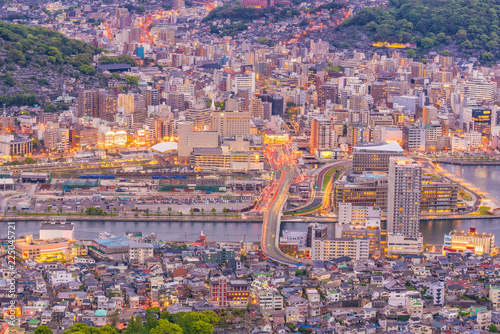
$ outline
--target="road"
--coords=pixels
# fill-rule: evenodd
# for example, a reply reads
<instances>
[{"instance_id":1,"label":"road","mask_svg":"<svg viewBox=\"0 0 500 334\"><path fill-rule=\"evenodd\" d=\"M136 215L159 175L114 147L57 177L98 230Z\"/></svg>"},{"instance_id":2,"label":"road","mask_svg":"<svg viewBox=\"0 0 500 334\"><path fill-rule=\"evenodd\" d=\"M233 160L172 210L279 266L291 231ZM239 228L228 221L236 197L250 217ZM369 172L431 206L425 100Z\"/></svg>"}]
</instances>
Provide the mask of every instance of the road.
<instances>
[{"instance_id":1,"label":"road","mask_svg":"<svg viewBox=\"0 0 500 334\"><path fill-rule=\"evenodd\" d=\"M293 264L299 262L299 261L282 253L279 247L279 241L282 210L288 196L288 192L294 178L295 164L286 152L284 148L277 148L276 153L278 154L279 178L278 185L275 192L268 195L271 197L268 208L264 216L262 231L262 248L265 254L271 259L278 262L286 264Z\"/></svg>"},{"instance_id":2,"label":"road","mask_svg":"<svg viewBox=\"0 0 500 334\"><path fill-rule=\"evenodd\" d=\"M318 174L314 183L312 183L311 195L311 199L308 203L301 207L294 208L286 212L286 214L305 215L310 215L319 212L325 213L328 211L333 188L333 184L338 175L343 170L340 168L333 173L324 190L323 187L323 183L325 175L328 171L334 168L343 167L347 166L353 162L350 160L344 160L338 162L332 163L324 167ZM308 212L300 213L302 211L306 211Z\"/></svg>"}]
</instances>

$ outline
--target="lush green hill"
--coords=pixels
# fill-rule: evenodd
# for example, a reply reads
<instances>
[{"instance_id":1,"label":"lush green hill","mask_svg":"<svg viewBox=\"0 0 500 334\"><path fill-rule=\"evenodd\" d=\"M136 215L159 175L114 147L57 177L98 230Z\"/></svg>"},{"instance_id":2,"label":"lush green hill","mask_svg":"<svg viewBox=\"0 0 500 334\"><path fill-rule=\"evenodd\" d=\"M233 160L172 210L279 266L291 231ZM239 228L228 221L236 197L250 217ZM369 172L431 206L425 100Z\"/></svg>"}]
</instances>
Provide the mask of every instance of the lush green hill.
<instances>
[{"instance_id":1,"label":"lush green hill","mask_svg":"<svg viewBox=\"0 0 500 334\"><path fill-rule=\"evenodd\" d=\"M345 21L341 29L352 29L359 28L375 41L399 42L404 43L411 42L422 48L431 48L435 46L458 45L461 52L490 52L496 57L500 41L500 1L491 0L391 0L388 8L373 7L364 9L351 18Z\"/></svg>"},{"instance_id":2,"label":"lush green hill","mask_svg":"<svg viewBox=\"0 0 500 334\"><path fill-rule=\"evenodd\" d=\"M55 89L64 82L66 78L72 78L76 80L87 80L95 74L95 70L91 65L93 56L101 51L101 50L87 43L69 38L60 33L43 28L7 23L0 21L0 100L10 105L19 105L24 99L11 99L17 94L32 94L41 95L40 90L51 90ZM29 100L30 104L34 100Z\"/></svg>"},{"instance_id":3,"label":"lush green hill","mask_svg":"<svg viewBox=\"0 0 500 334\"><path fill-rule=\"evenodd\" d=\"M91 45L81 41L70 39L60 33L43 28L0 22L0 52L5 62L12 62L22 66L26 66L34 62L44 66L47 62L54 64L62 64L69 63L83 71L82 66L91 64L92 56L98 53L98 49Z\"/></svg>"}]
</instances>

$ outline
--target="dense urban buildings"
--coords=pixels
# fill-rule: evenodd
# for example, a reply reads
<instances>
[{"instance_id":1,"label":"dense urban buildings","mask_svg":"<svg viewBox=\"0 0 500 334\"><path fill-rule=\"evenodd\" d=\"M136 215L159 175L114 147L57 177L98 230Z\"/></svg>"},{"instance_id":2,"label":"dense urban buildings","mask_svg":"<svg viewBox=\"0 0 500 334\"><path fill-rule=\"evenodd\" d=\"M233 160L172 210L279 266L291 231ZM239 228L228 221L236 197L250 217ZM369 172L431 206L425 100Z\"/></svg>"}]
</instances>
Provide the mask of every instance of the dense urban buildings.
<instances>
[{"instance_id":1,"label":"dense urban buildings","mask_svg":"<svg viewBox=\"0 0 500 334\"><path fill-rule=\"evenodd\" d=\"M495 238L500 202L497 196L500 121L497 4L491 1L437 4L418 0L407 3L377 1L300 3L278 0L208 2L175 0L171 3L13 2L0 3L0 145L0 210L2 217L0 232L0 333L282 333L466 333L497 332L500 324L499 256Z\"/></svg>"}]
</instances>

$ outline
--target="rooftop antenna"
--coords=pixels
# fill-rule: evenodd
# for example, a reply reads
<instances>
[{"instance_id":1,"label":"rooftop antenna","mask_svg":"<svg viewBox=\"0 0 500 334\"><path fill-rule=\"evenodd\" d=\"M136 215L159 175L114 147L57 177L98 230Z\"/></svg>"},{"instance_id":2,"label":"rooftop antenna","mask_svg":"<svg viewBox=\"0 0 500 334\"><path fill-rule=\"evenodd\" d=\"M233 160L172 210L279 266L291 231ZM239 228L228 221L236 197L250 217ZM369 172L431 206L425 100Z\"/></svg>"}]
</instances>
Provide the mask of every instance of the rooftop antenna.
<instances>
[{"instance_id":1,"label":"rooftop antenna","mask_svg":"<svg viewBox=\"0 0 500 334\"><path fill-rule=\"evenodd\" d=\"M63 84L63 89L62 96L63 98L66 97L66 85L65 80Z\"/></svg>"}]
</instances>

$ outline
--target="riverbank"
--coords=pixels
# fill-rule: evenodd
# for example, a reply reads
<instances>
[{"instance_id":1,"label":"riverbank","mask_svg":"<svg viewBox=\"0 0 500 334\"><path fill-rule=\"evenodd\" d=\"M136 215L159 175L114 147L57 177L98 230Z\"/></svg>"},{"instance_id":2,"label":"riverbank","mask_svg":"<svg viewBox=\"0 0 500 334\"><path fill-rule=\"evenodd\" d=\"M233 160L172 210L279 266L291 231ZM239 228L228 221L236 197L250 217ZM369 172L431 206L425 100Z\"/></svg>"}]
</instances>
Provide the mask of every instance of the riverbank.
<instances>
[{"instance_id":1,"label":"riverbank","mask_svg":"<svg viewBox=\"0 0 500 334\"><path fill-rule=\"evenodd\" d=\"M107 216L69 215L56 215L52 216L46 215L21 215L17 216L0 217L0 221L46 221L60 217L67 221L115 221L138 222L163 222L167 221L172 222L234 222L262 223L263 217L254 217L250 216L240 217L235 217L234 215L222 216L159 216L139 217ZM500 218L492 215L451 215L449 216L437 216L421 217L420 221L437 221L456 220L485 219ZM319 217L297 216L282 217L282 222L296 222L300 223L321 222L336 222L336 219L332 217Z\"/></svg>"},{"instance_id":2,"label":"riverbank","mask_svg":"<svg viewBox=\"0 0 500 334\"><path fill-rule=\"evenodd\" d=\"M433 163L443 163L452 165L471 166L500 166L500 161L471 160L453 159L435 159L437 160L432 160Z\"/></svg>"}]
</instances>

